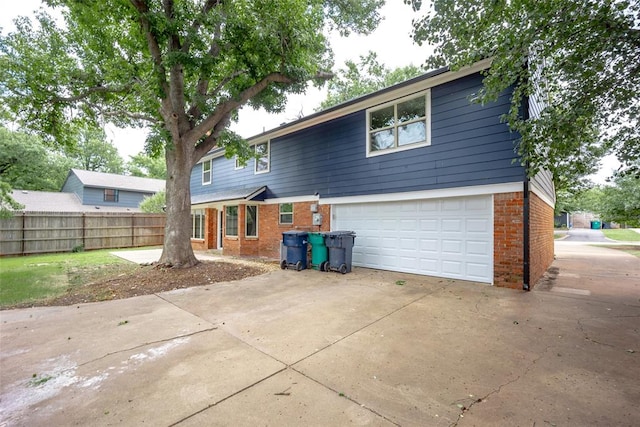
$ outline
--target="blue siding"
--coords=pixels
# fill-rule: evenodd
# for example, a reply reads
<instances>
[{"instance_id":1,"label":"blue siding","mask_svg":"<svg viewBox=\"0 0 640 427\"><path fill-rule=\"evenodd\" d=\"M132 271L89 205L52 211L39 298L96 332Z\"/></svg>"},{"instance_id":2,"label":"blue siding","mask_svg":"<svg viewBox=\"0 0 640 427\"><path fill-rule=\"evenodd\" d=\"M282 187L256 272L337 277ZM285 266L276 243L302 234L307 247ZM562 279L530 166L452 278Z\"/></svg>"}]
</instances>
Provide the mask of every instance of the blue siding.
<instances>
[{"instance_id":1,"label":"blue siding","mask_svg":"<svg viewBox=\"0 0 640 427\"><path fill-rule=\"evenodd\" d=\"M128 207L137 208L144 197L152 195L151 193L142 193L123 190L119 190L118 198L118 202L108 202L104 201L104 188L98 188L86 187L84 193L85 197L82 201L83 205L100 206L109 206Z\"/></svg>"},{"instance_id":2,"label":"blue siding","mask_svg":"<svg viewBox=\"0 0 640 427\"><path fill-rule=\"evenodd\" d=\"M84 195L84 187L81 182L75 174L70 172L60 192L74 193L77 195L80 201L83 201Z\"/></svg>"},{"instance_id":3,"label":"blue siding","mask_svg":"<svg viewBox=\"0 0 640 427\"><path fill-rule=\"evenodd\" d=\"M366 158L366 111L361 111L275 139L271 139L271 172L255 176L253 159L243 170L234 170L234 159L216 158L213 162L213 177L211 185L201 185L201 165L197 165L191 173L192 194L203 194L229 188L268 185L268 198L318 194L322 197L333 197L413 191L523 181L525 176L523 167L515 161L514 142L517 138L499 118L509 109L509 94L504 94L494 103L483 106L469 103L469 97L482 86L481 75L472 75L431 89L432 115L432 137L430 146Z\"/></svg>"}]
</instances>

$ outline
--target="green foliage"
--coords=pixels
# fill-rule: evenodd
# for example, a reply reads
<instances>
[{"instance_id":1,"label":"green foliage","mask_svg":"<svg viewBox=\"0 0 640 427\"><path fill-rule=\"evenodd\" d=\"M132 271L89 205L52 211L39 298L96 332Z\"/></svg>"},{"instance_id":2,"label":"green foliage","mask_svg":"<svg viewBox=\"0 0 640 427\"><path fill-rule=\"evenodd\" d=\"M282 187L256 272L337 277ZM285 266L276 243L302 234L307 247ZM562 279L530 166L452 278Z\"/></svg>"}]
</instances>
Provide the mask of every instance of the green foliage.
<instances>
[{"instance_id":1,"label":"green foliage","mask_svg":"<svg viewBox=\"0 0 640 427\"><path fill-rule=\"evenodd\" d=\"M47 0L46 4L61 11L65 23L59 26L46 12L39 13L35 24L23 18L16 21L16 32L0 37L0 117L8 117L39 132L48 141L72 146L69 129L95 124L98 118L118 125L147 126L151 132L146 144L146 152L155 157L165 150L169 186L167 192L167 233L161 263L174 266L188 266L197 262L190 247L189 175L194 165L214 147L225 147L228 153L247 154L246 143L226 131L239 108L246 104L272 112L283 111L288 93L302 93L310 81L320 85L331 76L332 53L324 31L330 27L344 34L352 32L366 33L373 30L381 18L377 11L383 0L241 0L227 1L205 0L103 0L99 1Z\"/></svg>"},{"instance_id":2,"label":"green foliage","mask_svg":"<svg viewBox=\"0 0 640 427\"><path fill-rule=\"evenodd\" d=\"M0 178L0 219L13 217L13 211L21 210L25 206L15 201L12 196L12 188L8 183L4 182Z\"/></svg>"},{"instance_id":3,"label":"green foliage","mask_svg":"<svg viewBox=\"0 0 640 427\"><path fill-rule=\"evenodd\" d=\"M45 146L38 137L19 132L12 132L0 126L0 180L6 183L13 189L40 191L60 191L69 170L74 166L73 162L60 154Z\"/></svg>"},{"instance_id":4,"label":"green foliage","mask_svg":"<svg viewBox=\"0 0 640 427\"><path fill-rule=\"evenodd\" d=\"M621 162L630 170L640 173L635 160L640 158L640 71L637 64L640 53L640 3L636 0L523 0L510 2L489 0L436 0L423 18L416 21L413 35L416 42L435 45L435 55L427 61L430 66L450 65L454 70L484 58L493 58L491 68L486 74L483 90L478 95L478 102L489 102L510 86L514 88L510 113L505 118L513 129L519 131L522 137L519 150L531 167L531 173L545 166L559 176L567 173L588 174L604 150L613 150ZM539 118L527 122L522 102L535 94L546 106ZM418 10L422 0L404 0Z\"/></svg>"},{"instance_id":5,"label":"green foliage","mask_svg":"<svg viewBox=\"0 0 640 427\"><path fill-rule=\"evenodd\" d=\"M632 230L626 229L606 229L602 230L606 237L613 240L630 242L632 241L636 242L640 242L640 234ZM640 255L640 251L636 251L639 255Z\"/></svg>"},{"instance_id":6,"label":"green foliage","mask_svg":"<svg viewBox=\"0 0 640 427\"><path fill-rule=\"evenodd\" d=\"M102 128L85 125L77 129L74 133L76 137L74 142L64 148L66 156L74 161L77 167L83 170L93 171L107 173L122 174L124 171L124 161L119 155L116 147L110 142L106 140L106 134Z\"/></svg>"},{"instance_id":7,"label":"green foliage","mask_svg":"<svg viewBox=\"0 0 640 427\"><path fill-rule=\"evenodd\" d=\"M622 224L633 227L640 227L640 177L629 175L615 177L615 186L608 186L603 189L603 201L599 208L599 212L603 220L616 222Z\"/></svg>"},{"instance_id":8,"label":"green foliage","mask_svg":"<svg viewBox=\"0 0 640 427\"><path fill-rule=\"evenodd\" d=\"M391 70L379 63L375 52L370 51L366 56L360 56L360 61L356 63L350 60L345 62L345 67L337 72L335 77L328 84L328 93L327 97L321 104L318 110L322 110L393 85L417 76L422 73L422 69L412 65L398 68Z\"/></svg>"},{"instance_id":9,"label":"green foliage","mask_svg":"<svg viewBox=\"0 0 640 427\"><path fill-rule=\"evenodd\" d=\"M166 195L165 191L161 191L153 195L145 197L142 201L139 206L142 211L146 213L162 213L165 211L166 201Z\"/></svg>"},{"instance_id":10,"label":"green foliage","mask_svg":"<svg viewBox=\"0 0 640 427\"><path fill-rule=\"evenodd\" d=\"M166 169L166 163L163 155L154 157L148 155L144 153L140 153L130 157L130 161L127 163L126 168L129 173L134 176L161 179L166 179L167 172Z\"/></svg>"}]
</instances>

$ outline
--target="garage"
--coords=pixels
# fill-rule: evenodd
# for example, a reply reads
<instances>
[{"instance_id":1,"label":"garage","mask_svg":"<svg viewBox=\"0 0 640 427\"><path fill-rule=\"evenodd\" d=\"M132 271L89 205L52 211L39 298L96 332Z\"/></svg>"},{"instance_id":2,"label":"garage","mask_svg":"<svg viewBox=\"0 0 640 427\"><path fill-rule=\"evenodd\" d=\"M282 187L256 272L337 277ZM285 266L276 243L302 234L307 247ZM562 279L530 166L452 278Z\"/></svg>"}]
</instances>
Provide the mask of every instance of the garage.
<instances>
[{"instance_id":1,"label":"garage","mask_svg":"<svg viewBox=\"0 0 640 427\"><path fill-rule=\"evenodd\" d=\"M332 230L354 230L357 236L353 250L353 265L387 270L489 283L493 283L493 204L491 195L435 199L368 203L336 204L332 205Z\"/></svg>"}]
</instances>

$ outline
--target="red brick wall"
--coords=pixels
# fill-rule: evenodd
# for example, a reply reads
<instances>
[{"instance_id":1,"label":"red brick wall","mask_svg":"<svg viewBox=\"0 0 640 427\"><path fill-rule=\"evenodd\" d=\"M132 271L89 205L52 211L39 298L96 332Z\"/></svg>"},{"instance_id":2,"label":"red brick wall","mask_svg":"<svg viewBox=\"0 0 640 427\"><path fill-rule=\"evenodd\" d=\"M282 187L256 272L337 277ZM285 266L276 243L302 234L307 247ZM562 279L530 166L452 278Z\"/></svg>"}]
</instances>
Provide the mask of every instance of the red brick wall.
<instances>
[{"instance_id":1,"label":"red brick wall","mask_svg":"<svg viewBox=\"0 0 640 427\"><path fill-rule=\"evenodd\" d=\"M204 240L198 239L191 239L191 245L194 250L204 251L204 250L217 248L217 209L207 208L205 211L205 221Z\"/></svg>"},{"instance_id":2,"label":"red brick wall","mask_svg":"<svg viewBox=\"0 0 640 427\"><path fill-rule=\"evenodd\" d=\"M530 242L530 266L529 283L532 288L541 277L553 261L554 257L553 219L554 217L554 211L552 207L546 203L534 193L530 193L530 222L529 226Z\"/></svg>"},{"instance_id":3,"label":"red brick wall","mask_svg":"<svg viewBox=\"0 0 640 427\"><path fill-rule=\"evenodd\" d=\"M497 286L521 289L524 275L523 266L523 193L519 192L494 194L494 284Z\"/></svg>"}]
</instances>

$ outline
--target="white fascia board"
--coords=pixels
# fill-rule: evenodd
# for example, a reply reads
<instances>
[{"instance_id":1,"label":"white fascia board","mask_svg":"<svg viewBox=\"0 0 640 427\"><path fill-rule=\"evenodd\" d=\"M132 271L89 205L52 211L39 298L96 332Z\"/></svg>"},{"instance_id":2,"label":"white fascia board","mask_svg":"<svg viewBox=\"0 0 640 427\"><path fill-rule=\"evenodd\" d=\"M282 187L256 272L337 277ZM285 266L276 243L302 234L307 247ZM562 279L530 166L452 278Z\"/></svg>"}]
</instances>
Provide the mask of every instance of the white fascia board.
<instances>
[{"instance_id":1,"label":"white fascia board","mask_svg":"<svg viewBox=\"0 0 640 427\"><path fill-rule=\"evenodd\" d=\"M288 127L276 129L272 131L253 137L247 139L252 146L255 141L277 138L304 129L359 111L400 98L470 75L474 74L486 69L491 65L492 59L490 58L478 62L471 66L465 67L454 72L448 71L428 79L419 81L412 84L400 87L396 90L386 91L376 96L367 97L361 101L346 106L317 116L311 119L307 120L302 119L299 123L295 123Z\"/></svg>"},{"instance_id":2,"label":"white fascia board","mask_svg":"<svg viewBox=\"0 0 640 427\"><path fill-rule=\"evenodd\" d=\"M461 187L410 192L354 196L321 198L319 204L332 204L365 203L386 202L429 199L483 195L487 195L514 192L523 192L523 182L508 183Z\"/></svg>"},{"instance_id":3,"label":"white fascia board","mask_svg":"<svg viewBox=\"0 0 640 427\"><path fill-rule=\"evenodd\" d=\"M312 202L319 203L319 196L315 195L308 195L306 196L298 196L290 197L276 198L268 199L264 200L263 204L276 204L289 203L308 202Z\"/></svg>"}]
</instances>

